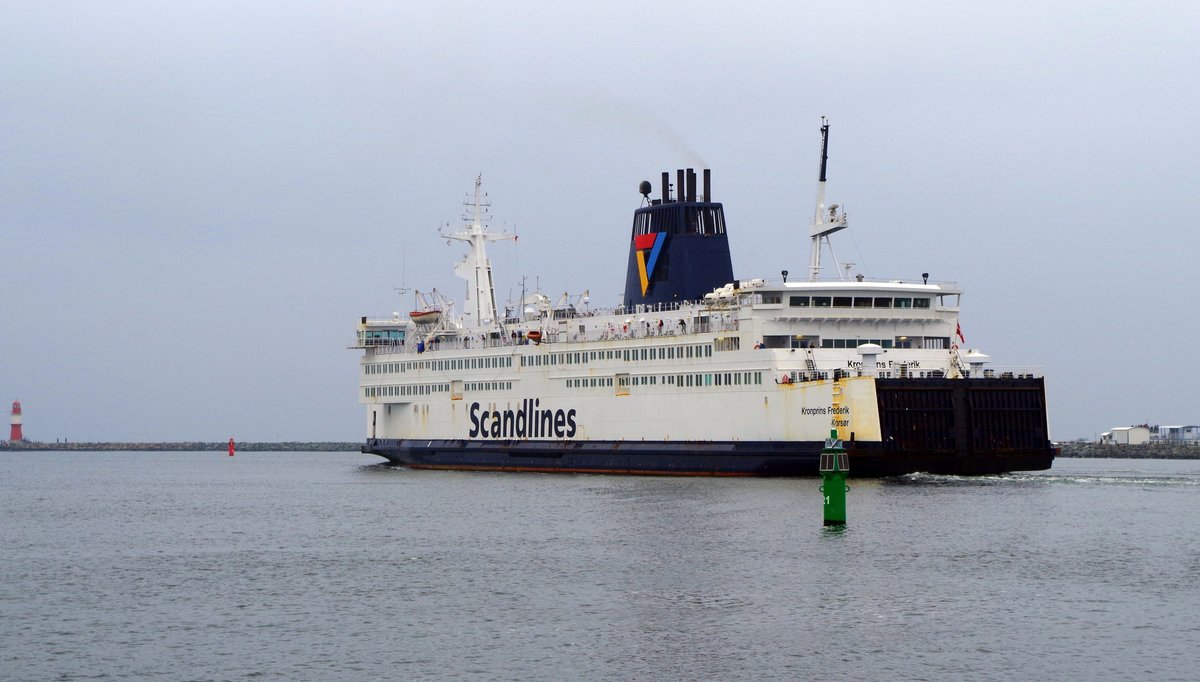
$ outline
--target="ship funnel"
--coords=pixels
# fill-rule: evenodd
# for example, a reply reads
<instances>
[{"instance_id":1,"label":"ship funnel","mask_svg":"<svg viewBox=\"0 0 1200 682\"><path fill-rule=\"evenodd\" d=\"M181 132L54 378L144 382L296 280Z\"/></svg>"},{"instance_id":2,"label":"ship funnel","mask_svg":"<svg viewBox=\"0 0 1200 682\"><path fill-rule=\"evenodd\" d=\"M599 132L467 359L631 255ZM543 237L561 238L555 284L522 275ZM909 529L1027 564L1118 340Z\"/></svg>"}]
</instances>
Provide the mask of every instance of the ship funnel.
<instances>
[{"instance_id":1,"label":"ship funnel","mask_svg":"<svg viewBox=\"0 0 1200 682\"><path fill-rule=\"evenodd\" d=\"M629 307L687 301L702 300L704 295L734 280L722 204L711 202L711 175L709 169L703 169L703 196L697 196L698 177L695 169L677 169L674 198L670 191L670 172L662 173L662 200L636 210L628 259L624 304Z\"/></svg>"}]
</instances>

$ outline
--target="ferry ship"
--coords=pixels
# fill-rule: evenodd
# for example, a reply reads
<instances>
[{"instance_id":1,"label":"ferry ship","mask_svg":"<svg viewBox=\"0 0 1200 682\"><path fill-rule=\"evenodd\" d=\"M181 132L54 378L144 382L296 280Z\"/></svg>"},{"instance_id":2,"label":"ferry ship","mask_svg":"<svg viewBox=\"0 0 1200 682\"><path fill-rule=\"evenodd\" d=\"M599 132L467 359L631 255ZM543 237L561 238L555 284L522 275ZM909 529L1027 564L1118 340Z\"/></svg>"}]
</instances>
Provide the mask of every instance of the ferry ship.
<instances>
[{"instance_id":1,"label":"ferry ship","mask_svg":"<svg viewBox=\"0 0 1200 682\"><path fill-rule=\"evenodd\" d=\"M360 320L353 348L362 350L359 399L366 407L368 436L362 450L411 468L431 469L729 476L815 476L826 439L841 439L854 477L879 477L917 472L970 475L1050 468L1056 452L1048 438L1044 379L1034 370L993 367L987 354L960 346L959 304L963 293L956 285L927 281L874 281L833 268L839 278L822 278L822 255L831 235L849 226L843 208L824 204L830 127L823 119L820 166L807 272L799 278L741 279L734 277L723 205L713 200L710 170L662 173L659 198L651 199L652 183L641 182L642 205L634 211L623 298L615 308L594 309L586 295L553 303L541 293L525 296L501 316L497 310L487 242L516 237L487 230L479 177L463 228L441 236L466 243L469 251L454 271L468 281L463 313L435 289L422 295L411 314Z\"/></svg>"}]
</instances>

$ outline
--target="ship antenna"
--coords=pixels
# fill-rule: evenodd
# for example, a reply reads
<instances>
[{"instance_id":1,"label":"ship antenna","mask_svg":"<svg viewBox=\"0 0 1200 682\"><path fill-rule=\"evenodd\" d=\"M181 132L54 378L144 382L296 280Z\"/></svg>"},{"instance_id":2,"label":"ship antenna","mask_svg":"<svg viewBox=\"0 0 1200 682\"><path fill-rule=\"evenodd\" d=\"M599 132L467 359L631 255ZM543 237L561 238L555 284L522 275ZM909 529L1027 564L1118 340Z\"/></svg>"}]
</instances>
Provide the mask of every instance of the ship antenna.
<instances>
[{"instance_id":1,"label":"ship antenna","mask_svg":"<svg viewBox=\"0 0 1200 682\"><path fill-rule=\"evenodd\" d=\"M832 206L827 212L825 205L825 186L827 178L829 127L826 117L822 116L822 124L820 130L822 138L822 146L815 211L810 231L811 242L810 249L810 281L817 281L819 277L821 244L823 239L828 245L828 235L848 227L844 211L839 214L837 205Z\"/></svg>"}]
</instances>

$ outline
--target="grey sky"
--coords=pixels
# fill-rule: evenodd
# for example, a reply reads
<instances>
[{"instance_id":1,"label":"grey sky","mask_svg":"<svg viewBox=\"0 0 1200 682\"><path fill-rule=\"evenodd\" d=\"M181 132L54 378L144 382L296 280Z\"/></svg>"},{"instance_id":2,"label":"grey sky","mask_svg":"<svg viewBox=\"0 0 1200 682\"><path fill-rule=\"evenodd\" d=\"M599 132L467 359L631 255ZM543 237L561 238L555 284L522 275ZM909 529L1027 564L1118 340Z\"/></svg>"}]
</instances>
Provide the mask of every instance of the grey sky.
<instances>
[{"instance_id":1,"label":"grey sky","mask_svg":"<svg viewBox=\"0 0 1200 682\"><path fill-rule=\"evenodd\" d=\"M628 232L639 181L685 166L713 168L713 197L725 203L738 278L802 271L815 180L819 116L832 120L829 198L848 207L853 236L834 241L840 257L871 277L954 280L964 288L962 325L968 344L992 355L996 364L1040 366L1048 377L1052 437L1073 439L1131 422L1200 423L1200 388L1189 376L1197 330L1198 111L1200 4L1179 3L850 3L606 2L578 8L552 2L474 3L437 1L394 3L0 2L0 400L22 399L28 438L82 440L357 440L364 437L364 410L356 403L356 351L347 350L357 317L410 309L392 287L438 288L461 301L464 284L450 270L463 251L435 237L438 225L459 222L464 195L482 171L498 228L516 229L521 241L492 247L500 301L527 275L549 294L590 289L595 304L613 304L622 290Z\"/></svg>"}]
</instances>

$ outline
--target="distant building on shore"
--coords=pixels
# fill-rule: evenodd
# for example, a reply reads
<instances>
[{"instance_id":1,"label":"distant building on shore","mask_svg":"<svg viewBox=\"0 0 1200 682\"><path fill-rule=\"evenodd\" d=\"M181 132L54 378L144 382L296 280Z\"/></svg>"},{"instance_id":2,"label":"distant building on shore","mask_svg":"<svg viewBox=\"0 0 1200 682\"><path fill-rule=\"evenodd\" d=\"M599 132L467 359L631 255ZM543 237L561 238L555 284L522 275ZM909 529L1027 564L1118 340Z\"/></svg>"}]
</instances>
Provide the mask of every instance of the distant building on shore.
<instances>
[{"instance_id":1,"label":"distant building on shore","mask_svg":"<svg viewBox=\"0 0 1200 682\"><path fill-rule=\"evenodd\" d=\"M1170 426L1151 426L1150 439L1153 442L1178 443L1200 445L1200 426L1192 425L1172 425Z\"/></svg>"},{"instance_id":2,"label":"distant building on shore","mask_svg":"<svg viewBox=\"0 0 1200 682\"><path fill-rule=\"evenodd\" d=\"M1137 445L1149 443L1200 445L1200 426L1194 425L1171 425L1167 426L1142 424L1142 425L1116 427L1100 435L1099 443L1103 445Z\"/></svg>"},{"instance_id":3,"label":"distant building on shore","mask_svg":"<svg viewBox=\"0 0 1200 682\"><path fill-rule=\"evenodd\" d=\"M1150 427L1146 425L1139 426L1114 427L1109 431L1101 434L1100 443L1107 445L1138 445L1150 442Z\"/></svg>"}]
</instances>

